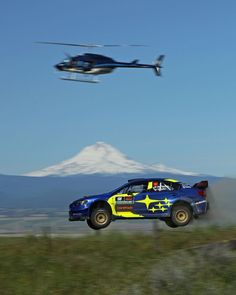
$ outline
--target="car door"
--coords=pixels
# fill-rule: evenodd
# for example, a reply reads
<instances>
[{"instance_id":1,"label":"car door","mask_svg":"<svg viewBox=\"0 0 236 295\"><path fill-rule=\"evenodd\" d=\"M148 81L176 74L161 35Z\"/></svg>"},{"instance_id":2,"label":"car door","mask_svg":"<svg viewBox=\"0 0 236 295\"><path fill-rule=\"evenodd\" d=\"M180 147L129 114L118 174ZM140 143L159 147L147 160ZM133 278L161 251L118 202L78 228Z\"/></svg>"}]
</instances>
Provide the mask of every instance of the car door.
<instances>
[{"instance_id":1,"label":"car door","mask_svg":"<svg viewBox=\"0 0 236 295\"><path fill-rule=\"evenodd\" d=\"M147 186L152 188L151 189L146 191L147 192L135 196L135 204L136 212L141 215L148 218L166 216L168 216L170 212L172 204L171 200L173 199L173 191L165 186L161 186L161 183L159 183L159 190L153 190L153 185L149 185Z\"/></svg>"},{"instance_id":2,"label":"car door","mask_svg":"<svg viewBox=\"0 0 236 295\"><path fill-rule=\"evenodd\" d=\"M112 211L113 215L120 217L133 218L141 218L144 217L140 214L141 210L141 204L135 202L135 200L139 200L143 198L147 189L147 182L144 181L136 183L132 183L126 186L119 191L114 194L108 201L112 208Z\"/></svg>"}]
</instances>

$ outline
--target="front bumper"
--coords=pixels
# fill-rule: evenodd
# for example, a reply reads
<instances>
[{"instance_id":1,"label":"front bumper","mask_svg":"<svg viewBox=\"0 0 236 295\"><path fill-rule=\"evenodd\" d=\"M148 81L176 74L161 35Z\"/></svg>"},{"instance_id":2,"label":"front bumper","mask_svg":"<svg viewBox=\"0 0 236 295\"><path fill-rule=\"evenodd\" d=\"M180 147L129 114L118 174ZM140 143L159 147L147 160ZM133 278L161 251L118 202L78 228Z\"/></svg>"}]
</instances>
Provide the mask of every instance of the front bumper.
<instances>
[{"instance_id":1,"label":"front bumper","mask_svg":"<svg viewBox=\"0 0 236 295\"><path fill-rule=\"evenodd\" d=\"M83 221L87 219L88 215L88 209L84 210L78 211L74 211L70 210L69 213L69 221Z\"/></svg>"}]
</instances>

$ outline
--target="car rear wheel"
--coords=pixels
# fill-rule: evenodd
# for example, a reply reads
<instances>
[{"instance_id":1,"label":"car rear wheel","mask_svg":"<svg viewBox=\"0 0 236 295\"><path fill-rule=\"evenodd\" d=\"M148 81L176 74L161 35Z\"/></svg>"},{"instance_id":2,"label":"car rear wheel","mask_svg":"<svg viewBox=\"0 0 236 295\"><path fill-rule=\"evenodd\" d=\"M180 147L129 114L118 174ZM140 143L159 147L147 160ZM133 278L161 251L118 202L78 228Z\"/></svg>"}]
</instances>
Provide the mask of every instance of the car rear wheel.
<instances>
[{"instance_id":1,"label":"car rear wheel","mask_svg":"<svg viewBox=\"0 0 236 295\"><path fill-rule=\"evenodd\" d=\"M188 224L191 221L192 217L192 212L189 206L187 205L182 204L180 205L175 205L172 210L171 221L177 226L184 226Z\"/></svg>"},{"instance_id":2,"label":"car rear wheel","mask_svg":"<svg viewBox=\"0 0 236 295\"><path fill-rule=\"evenodd\" d=\"M94 208L91 214L90 219L87 220L87 224L91 227L90 228L97 230L107 227L110 224L111 220L111 214L108 209L104 208Z\"/></svg>"},{"instance_id":3,"label":"car rear wheel","mask_svg":"<svg viewBox=\"0 0 236 295\"><path fill-rule=\"evenodd\" d=\"M174 223L173 222L170 218L167 219L165 219L165 221L166 225L172 228L174 228L179 227Z\"/></svg>"}]
</instances>

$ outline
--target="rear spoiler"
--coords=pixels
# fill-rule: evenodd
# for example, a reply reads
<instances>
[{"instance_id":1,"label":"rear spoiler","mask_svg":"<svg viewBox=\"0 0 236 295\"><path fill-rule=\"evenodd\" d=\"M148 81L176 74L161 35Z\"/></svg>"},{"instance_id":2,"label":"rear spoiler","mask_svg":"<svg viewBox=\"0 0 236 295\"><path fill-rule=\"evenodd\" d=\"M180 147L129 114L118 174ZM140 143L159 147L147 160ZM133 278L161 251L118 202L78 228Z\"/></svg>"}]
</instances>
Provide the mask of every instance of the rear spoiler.
<instances>
[{"instance_id":1,"label":"rear spoiler","mask_svg":"<svg viewBox=\"0 0 236 295\"><path fill-rule=\"evenodd\" d=\"M196 183L191 187L204 190L208 187L208 181L207 180L203 180L203 181Z\"/></svg>"}]
</instances>

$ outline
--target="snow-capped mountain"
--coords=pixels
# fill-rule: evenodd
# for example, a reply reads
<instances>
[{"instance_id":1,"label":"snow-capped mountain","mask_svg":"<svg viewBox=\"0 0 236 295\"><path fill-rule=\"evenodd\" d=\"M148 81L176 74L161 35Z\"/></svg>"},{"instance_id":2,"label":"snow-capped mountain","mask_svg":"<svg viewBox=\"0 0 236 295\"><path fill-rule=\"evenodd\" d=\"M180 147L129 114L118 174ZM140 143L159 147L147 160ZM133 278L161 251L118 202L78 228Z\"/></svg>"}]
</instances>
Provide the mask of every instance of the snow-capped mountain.
<instances>
[{"instance_id":1,"label":"snow-capped mountain","mask_svg":"<svg viewBox=\"0 0 236 295\"><path fill-rule=\"evenodd\" d=\"M167 167L161 164L148 165L137 162L129 158L118 150L110 145L103 142L97 142L96 144L86 147L79 153L75 156L58 164L45 168L41 170L31 172L25 175L30 176L47 176L51 175L60 176L65 176L81 174L85 175L98 174L107 174L112 175L126 173L135 173L139 174L143 173L162 172L179 174L184 175L197 175L197 174L180 170L173 168Z\"/></svg>"}]
</instances>

